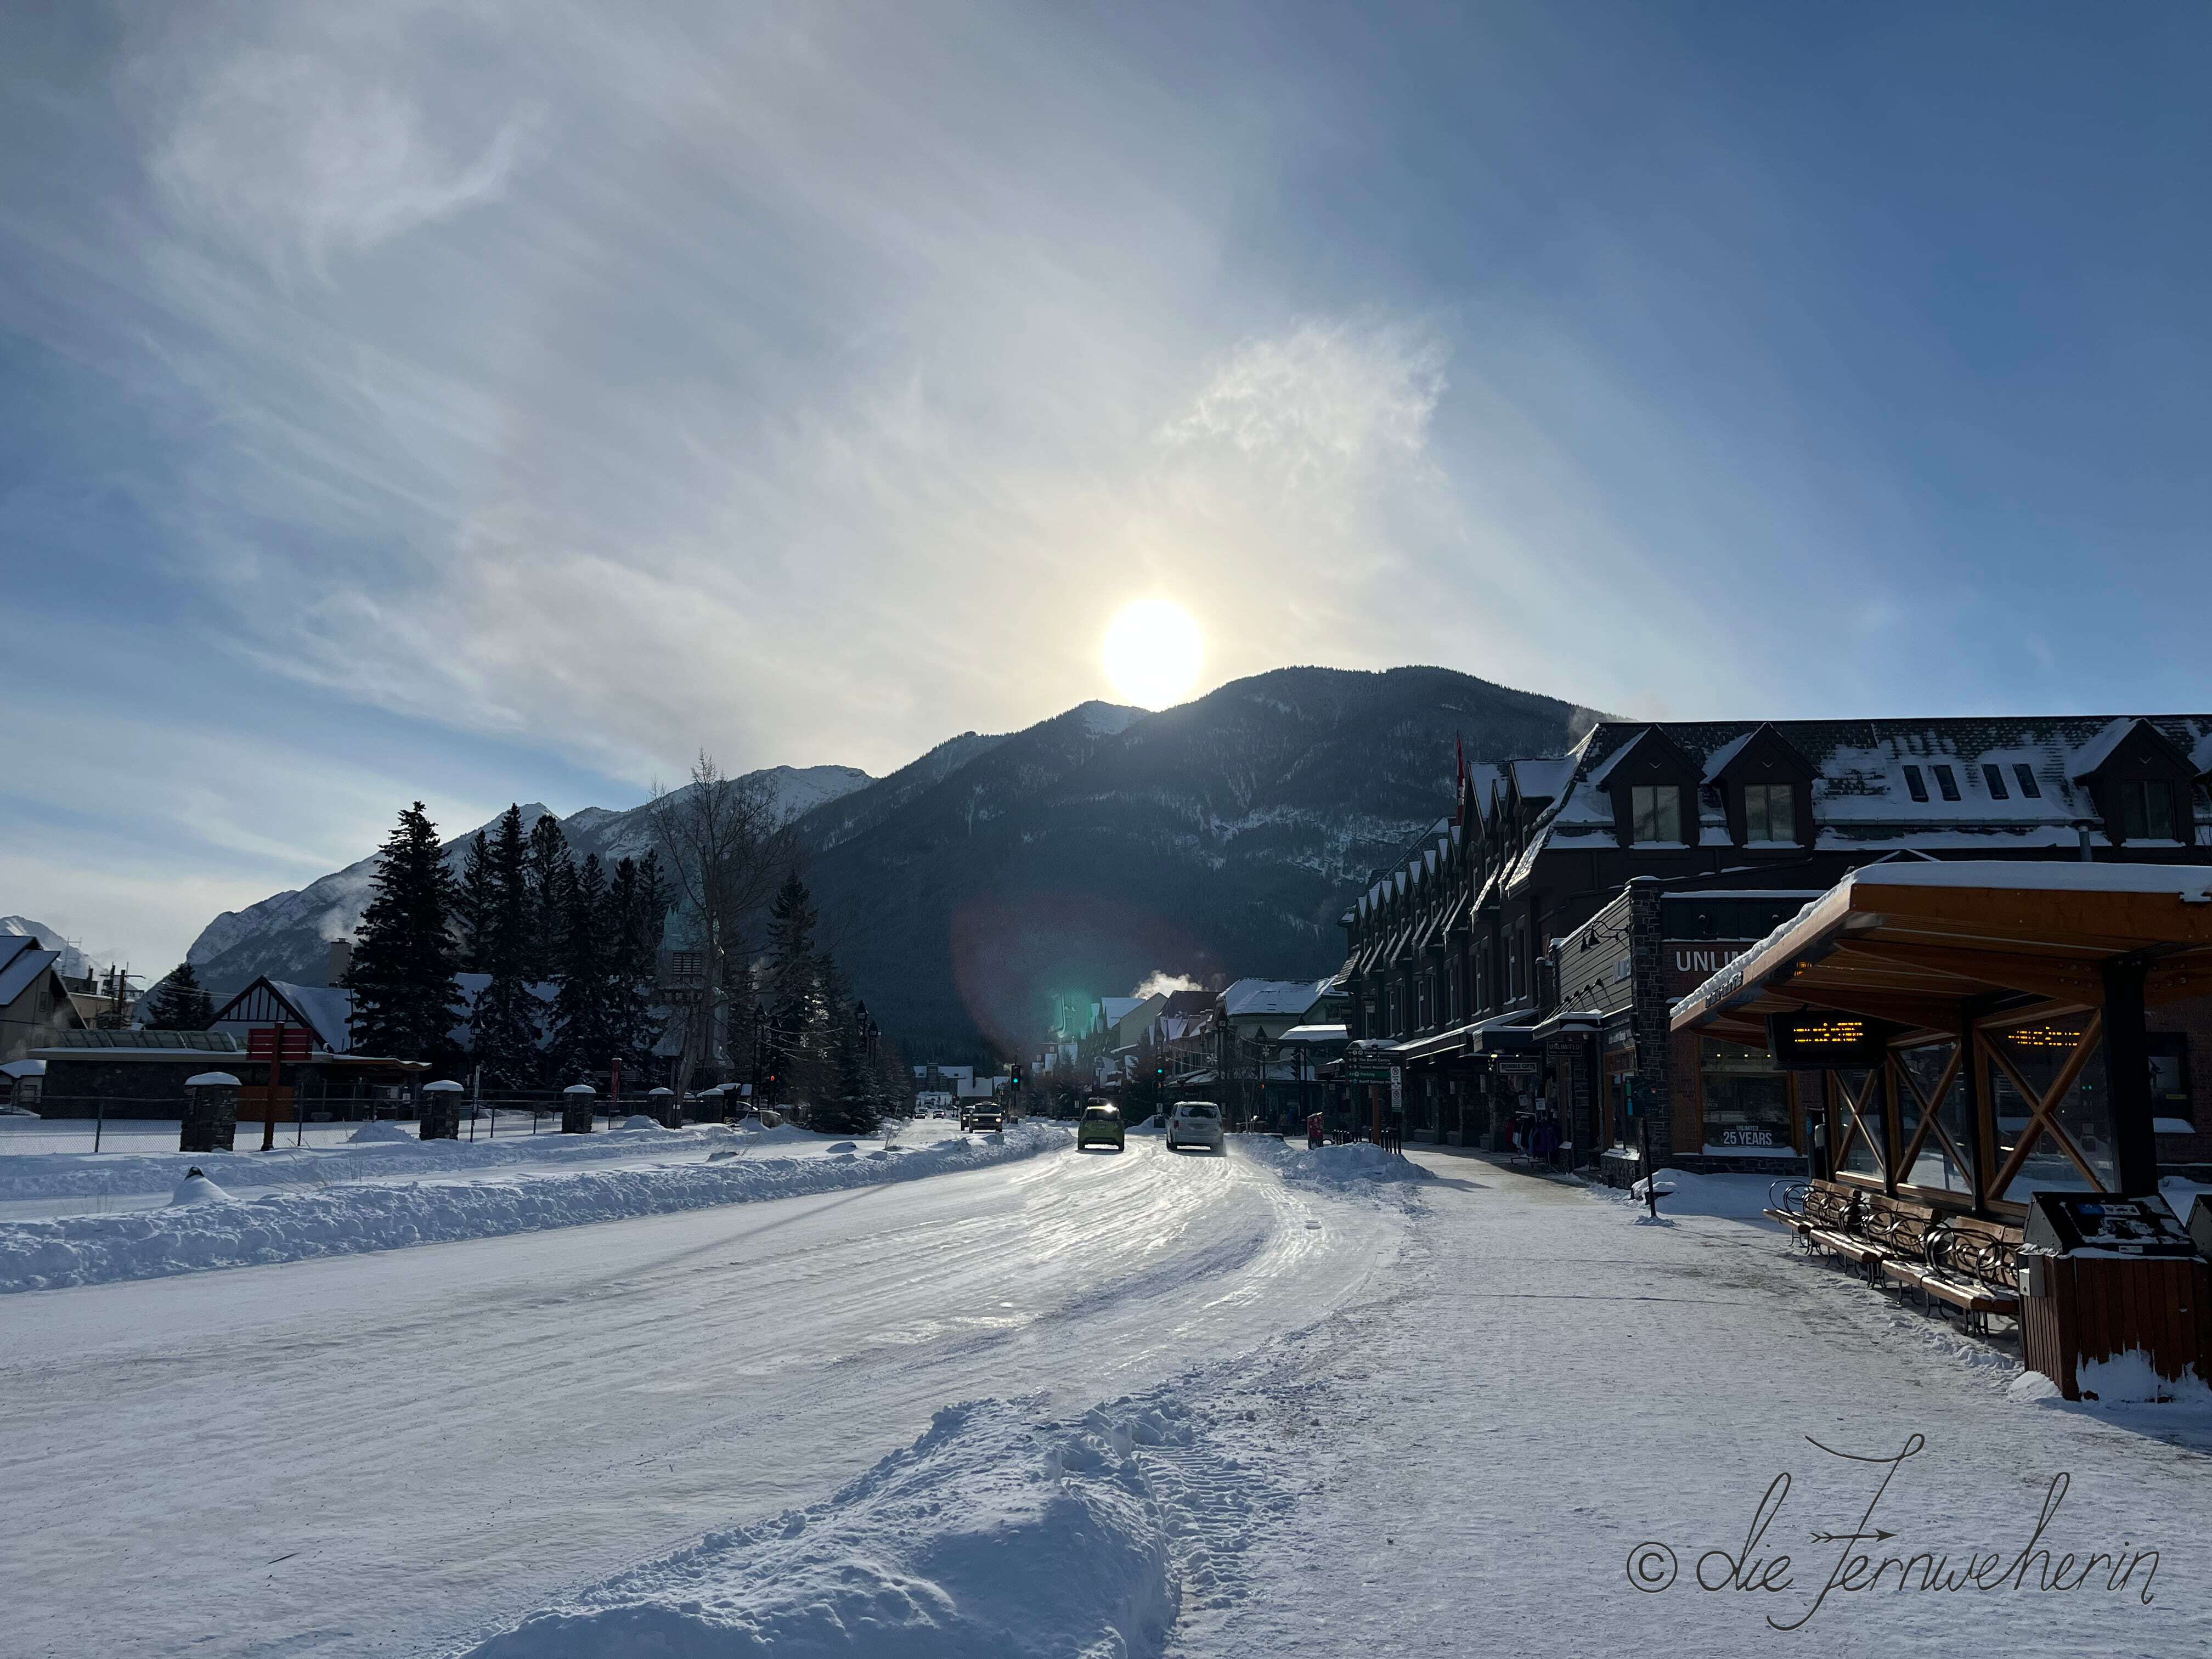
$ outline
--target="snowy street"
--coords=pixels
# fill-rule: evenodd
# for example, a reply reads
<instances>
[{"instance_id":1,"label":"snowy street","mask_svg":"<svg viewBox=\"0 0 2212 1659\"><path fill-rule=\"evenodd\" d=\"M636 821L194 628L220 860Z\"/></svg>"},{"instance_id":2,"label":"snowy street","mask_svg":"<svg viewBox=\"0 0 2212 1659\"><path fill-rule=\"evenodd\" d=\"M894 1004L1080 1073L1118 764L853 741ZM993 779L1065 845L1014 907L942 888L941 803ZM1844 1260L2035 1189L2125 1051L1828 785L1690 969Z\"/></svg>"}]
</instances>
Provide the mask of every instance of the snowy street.
<instances>
[{"instance_id":1,"label":"snowy street","mask_svg":"<svg viewBox=\"0 0 2212 1659\"><path fill-rule=\"evenodd\" d=\"M1437 1152L1415 1152L1410 1182L1321 1177L1304 1150L1238 1138L1225 1158L1172 1153L1136 1134L1124 1156L1066 1152L887 1185L483 1240L8 1297L4 1357L9 1654L451 1654L523 1656L750 1652L1312 1654L1808 1651L2184 1654L2212 1642L2205 1540L2212 1535L2212 1420L2198 1407L2056 1407L2014 1386L2014 1362L1793 1253L1771 1229L1686 1212L1654 1227L1627 1201ZM1854 1531L1875 1481L1827 1452L1893 1457L1914 1433L1926 1447L1895 1474L1875 1519L1907 1553L2019 1552L2060 1472L2071 1480L2041 1541L2053 1552L2160 1552L2124 1588L2001 1589L1832 1591L1792 1635L1844 1547L1807 1538ZM1697 1588L1714 1550L1795 1559L1763 1589ZM1651 1542L1674 1552L1680 1577L1654 1594L1629 1583L1630 1551ZM1796 1481L1756 1551L1743 1550L1761 1495L1784 1470Z\"/></svg>"},{"instance_id":2,"label":"snowy street","mask_svg":"<svg viewBox=\"0 0 2212 1659\"><path fill-rule=\"evenodd\" d=\"M1244 1159L1176 1156L1136 1135L1124 1157L1049 1154L990 1170L550 1232L8 1298L0 1387L6 1398L7 1582L28 1586L2 1648L27 1654L416 1652L708 1528L810 1499L916 1436L940 1406L980 1395L1038 1395L1074 1410L1312 1320L1358 1291L1395 1253L1403 1224L1389 1210L1305 1198Z\"/></svg>"}]
</instances>

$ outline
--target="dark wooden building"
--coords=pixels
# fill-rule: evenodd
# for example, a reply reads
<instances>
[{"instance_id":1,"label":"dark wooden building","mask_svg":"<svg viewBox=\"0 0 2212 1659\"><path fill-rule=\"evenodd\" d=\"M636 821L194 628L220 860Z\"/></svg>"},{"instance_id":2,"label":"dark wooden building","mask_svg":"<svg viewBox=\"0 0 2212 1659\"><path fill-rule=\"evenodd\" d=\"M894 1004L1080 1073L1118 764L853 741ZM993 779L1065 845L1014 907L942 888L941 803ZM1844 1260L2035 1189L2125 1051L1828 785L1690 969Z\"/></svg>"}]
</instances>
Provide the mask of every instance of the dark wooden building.
<instances>
[{"instance_id":1,"label":"dark wooden building","mask_svg":"<svg viewBox=\"0 0 2212 1659\"><path fill-rule=\"evenodd\" d=\"M1808 1150L1785 1082L1752 1053L1713 1053L1668 1030L1668 1004L1848 872L1884 859L2066 860L2159 863L2212 863L2212 715L1597 724L1571 752L1469 771L1453 811L1373 881L1342 916L1349 952L1340 974L1356 1064L1401 1066L1410 1138L1500 1145L1514 1123L1543 1122L1571 1167L1632 1142L1631 1109L1649 1113L1655 1153L1685 1167L1785 1167ZM2173 1163L2199 1161L2207 1034L2187 1009L2168 1011ZM1386 1109L1387 1087L1362 1082L1341 1096L1364 1121Z\"/></svg>"}]
</instances>

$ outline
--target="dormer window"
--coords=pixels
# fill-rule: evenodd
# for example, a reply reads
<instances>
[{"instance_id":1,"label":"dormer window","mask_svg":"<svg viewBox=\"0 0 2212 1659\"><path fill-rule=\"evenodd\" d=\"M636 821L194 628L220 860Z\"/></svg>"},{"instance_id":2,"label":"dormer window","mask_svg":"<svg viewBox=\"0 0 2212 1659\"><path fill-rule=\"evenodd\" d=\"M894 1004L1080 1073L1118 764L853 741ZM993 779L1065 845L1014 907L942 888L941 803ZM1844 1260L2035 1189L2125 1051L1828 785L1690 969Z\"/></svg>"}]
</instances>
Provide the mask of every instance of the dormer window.
<instances>
[{"instance_id":1,"label":"dormer window","mask_svg":"<svg viewBox=\"0 0 2212 1659\"><path fill-rule=\"evenodd\" d=\"M2008 799L2008 793L2001 767L1994 763L1984 763L1982 769L1986 786L1992 799L2000 801Z\"/></svg>"},{"instance_id":2,"label":"dormer window","mask_svg":"<svg viewBox=\"0 0 2212 1659\"><path fill-rule=\"evenodd\" d=\"M2118 800L2121 836L2127 840L2179 840L2173 789L2166 781L2133 779L2119 781L2114 787Z\"/></svg>"},{"instance_id":3,"label":"dormer window","mask_svg":"<svg viewBox=\"0 0 2212 1659\"><path fill-rule=\"evenodd\" d=\"M1948 802L1958 802L1961 797L1954 770L1949 764L1935 764L1933 769L1942 799Z\"/></svg>"},{"instance_id":4,"label":"dormer window","mask_svg":"<svg viewBox=\"0 0 2212 1659\"><path fill-rule=\"evenodd\" d=\"M1789 784L1752 784L1743 787L1746 842L1796 842L1796 787Z\"/></svg>"},{"instance_id":5,"label":"dormer window","mask_svg":"<svg viewBox=\"0 0 2212 1659\"><path fill-rule=\"evenodd\" d=\"M1682 842L1681 789L1674 785L1635 785L1631 791L1634 841L1638 843L1663 842Z\"/></svg>"},{"instance_id":6,"label":"dormer window","mask_svg":"<svg viewBox=\"0 0 2212 1659\"><path fill-rule=\"evenodd\" d=\"M1902 769L1911 798L1916 802L1925 803L1929 799L1925 781L1921 769L1917 765L1907 763Z\"/></svg>"},{"instance_id":7,"label":"dormer window","mask_svg":"<svg viewBox=\"0 0 2212 1659\"><path fill-rule=\"evenodd\" d=\"M2023 797L2028 799L2040 799L2040 792L2037 779L2031 766L2025 763L2015 763L2014 772Z\"/></svg>"}]
</instances>

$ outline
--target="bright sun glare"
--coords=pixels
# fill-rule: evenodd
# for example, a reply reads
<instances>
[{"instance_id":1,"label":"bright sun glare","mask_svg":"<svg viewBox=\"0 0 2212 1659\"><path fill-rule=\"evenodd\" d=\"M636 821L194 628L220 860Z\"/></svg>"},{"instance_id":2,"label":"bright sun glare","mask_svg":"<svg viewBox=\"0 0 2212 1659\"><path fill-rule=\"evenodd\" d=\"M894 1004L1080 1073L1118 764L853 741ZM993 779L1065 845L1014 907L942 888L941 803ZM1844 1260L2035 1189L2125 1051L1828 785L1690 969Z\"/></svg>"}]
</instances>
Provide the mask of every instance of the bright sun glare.
<instances>
[{"instance_id":1,"label":"bright sun glare","mask_svg":"<svg viewBox=\"0 0 2212 1659\"><path fill-rule=\"evenodd\" d=\"M1110 626L1104 640L1104 665L1119 698L1150 710L1165 708L1182 699L1196 682L1203 662L1203 645L1198 625L1186 611L1170 601L1155 599L1135 601L1123 610Z\"/></svg>"}]
</instances>

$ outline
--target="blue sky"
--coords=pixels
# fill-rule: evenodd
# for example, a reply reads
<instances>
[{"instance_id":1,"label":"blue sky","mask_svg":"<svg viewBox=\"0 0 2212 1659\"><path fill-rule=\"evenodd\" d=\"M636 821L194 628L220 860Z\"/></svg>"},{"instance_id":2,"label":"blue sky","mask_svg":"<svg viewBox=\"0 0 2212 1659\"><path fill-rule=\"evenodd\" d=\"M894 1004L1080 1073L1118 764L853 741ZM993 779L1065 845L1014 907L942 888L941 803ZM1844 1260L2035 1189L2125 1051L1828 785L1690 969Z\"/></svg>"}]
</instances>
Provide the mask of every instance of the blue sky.
<instances>
[{"instance_id":1,"label":"blue sky","mask_svg":"<svg viewBox=\"0 0 2212 1659\"><path fill-rule=\"evenodd\" d=\"M515 799L627 805L703 746L730 767L835 762L884 772L958 730L1011 728L1104 693L1098 639L1129 599L1172 596L1206 631L1206 685L1284 663L1441 663L1623 714L1661 716L2203 709L2212 331L2204 319L2212 13L2185 7L1600 5L1334 8L543 4L9 8L0 33L0 562L11 673L0 758L0 903L158 971L211 916L360 856L410 798L459 829Z\"/></svg>"}]
</instances>

